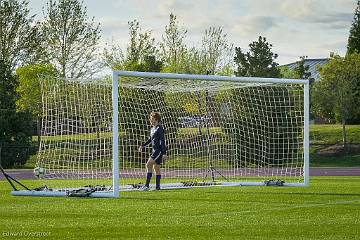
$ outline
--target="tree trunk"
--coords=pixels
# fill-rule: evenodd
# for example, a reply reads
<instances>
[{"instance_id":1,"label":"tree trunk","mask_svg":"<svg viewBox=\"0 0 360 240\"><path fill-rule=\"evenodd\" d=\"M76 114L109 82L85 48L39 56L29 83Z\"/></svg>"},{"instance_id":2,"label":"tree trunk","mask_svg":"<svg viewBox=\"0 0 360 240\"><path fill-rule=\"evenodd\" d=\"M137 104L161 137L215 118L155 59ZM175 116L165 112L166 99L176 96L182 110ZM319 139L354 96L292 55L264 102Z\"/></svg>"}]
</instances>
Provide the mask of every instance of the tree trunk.
<instances>
[{"instance_id":1,"label":"tree trunk","mask_svg":"<svg viewBox=\"0 0 360 240\"><path fill-rule=\"evenodd\" d=\"M40 147L41 135L41 119L39 116L37 119L37 143L38 147Z\"/></svg>"},{"instance_id":2,"label":"tree trunk","mask_svg":"<svg viewBox=\"0 0 360 240\"><path fill-rule=\"evenodd\" d=\"M344 117L342 120L342 144L344 148L345 151L347 146L346 143L346 121Z\"/></svg>"}]
</instances>

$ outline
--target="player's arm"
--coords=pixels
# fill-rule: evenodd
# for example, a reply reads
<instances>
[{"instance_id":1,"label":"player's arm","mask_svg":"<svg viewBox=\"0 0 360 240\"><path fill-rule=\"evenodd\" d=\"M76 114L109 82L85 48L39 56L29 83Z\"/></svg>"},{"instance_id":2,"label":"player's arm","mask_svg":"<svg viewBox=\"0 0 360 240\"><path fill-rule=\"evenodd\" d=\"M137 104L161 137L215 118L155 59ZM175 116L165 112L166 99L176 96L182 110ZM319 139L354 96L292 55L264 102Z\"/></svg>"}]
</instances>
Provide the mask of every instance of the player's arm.
<instances>
[{"instance_id":1,"label":"player's arm","mask_svg":"<svg viewBox=\"0 0 360 240\"><path fill-rule=\"evenodd\" d=\"M147 140L148 141L146 141L140 146L144 147L148 146L151 142L151 138L150 136Z\"/></svg>"},{"instance_id":2,"label":"player's arm","mask_svg":"<svg viewBox=\"0 0 360 240\"><path fill-rule=\"evenodd\" d=\"M140 148L138 149L140 153L146 146L148 146L151 142L151 138L150 136L147 140L146 142L145 140L145 142L141 144L142 145L138 147Z\"/></svg>"},{"instance_id":3,"label":"player's arm","mask_svg":"<svg viewBox=\"0 0 360 240\"><path fill-rule=\"evenodd\" d=\"M163 128L162 130L159 134L159 139L161 143L161 152L166 159L166 153L167 149L165 135L165 131Z\"/></svg>"}]
</instances>

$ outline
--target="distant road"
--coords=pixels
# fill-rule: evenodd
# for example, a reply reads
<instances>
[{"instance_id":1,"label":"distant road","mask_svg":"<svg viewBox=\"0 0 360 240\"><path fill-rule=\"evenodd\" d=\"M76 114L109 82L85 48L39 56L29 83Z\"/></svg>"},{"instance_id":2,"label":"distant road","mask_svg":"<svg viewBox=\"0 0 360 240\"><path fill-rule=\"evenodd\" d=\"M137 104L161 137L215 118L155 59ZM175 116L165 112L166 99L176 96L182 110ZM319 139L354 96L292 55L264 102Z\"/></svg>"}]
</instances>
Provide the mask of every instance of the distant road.
<instances>
[{"instance_id":1,"label":"distant road","mask_svg":"<svg viewBox=\"0 0 360 240\"><path fill-rule=\"evenodd\" d=\"M360 176L360 168L310 168L310 176ZM7 173L16 179L35 179L32 169L16 169L12 170L6 170ZM4 176L3 176L0 171L0 180L4 180Z\"/></svg>"},{"instance_id":2,"label":"distant road","mask_svg":"<svg viewBox=\"0 0 360 240\"><path fill-rule=\"evenodd\" d=\"M360 176L360 168L310 168L310 176Z\"/></svg>"}]
</instances>

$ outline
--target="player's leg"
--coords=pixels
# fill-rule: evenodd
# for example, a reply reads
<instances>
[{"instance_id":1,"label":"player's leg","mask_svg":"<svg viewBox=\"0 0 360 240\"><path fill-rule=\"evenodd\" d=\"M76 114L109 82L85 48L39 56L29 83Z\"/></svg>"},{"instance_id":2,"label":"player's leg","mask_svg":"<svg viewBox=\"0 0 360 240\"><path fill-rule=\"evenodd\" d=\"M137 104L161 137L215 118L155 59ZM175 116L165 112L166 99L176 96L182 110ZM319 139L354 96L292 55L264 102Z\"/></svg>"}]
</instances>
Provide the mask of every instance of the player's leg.
<instances>
[{"instance_id":1,"label":"player's leg","mask_svg":"<svg viewBox=\"0 0 360 240\"><path fill-rule=\"evenodd\" d=\"M150 180L151 182L152 173L155 162L155 160L151 158L150 157L146 164L147 174L146 180L145 187L149 188Z\"/></svg>"},{"instance_id":2,"label":"player's leg","mask_svg":"<svg viewBox=\"0 0 360 240\"><path fill-rule=\"evenodd\" d=\"M161 167L162 161L162 157L161 155L155 160L155 164L153 165L156 176L156 189L159 190L160 190L160 186L161 174Z\"/></svg>"}]
</instances>

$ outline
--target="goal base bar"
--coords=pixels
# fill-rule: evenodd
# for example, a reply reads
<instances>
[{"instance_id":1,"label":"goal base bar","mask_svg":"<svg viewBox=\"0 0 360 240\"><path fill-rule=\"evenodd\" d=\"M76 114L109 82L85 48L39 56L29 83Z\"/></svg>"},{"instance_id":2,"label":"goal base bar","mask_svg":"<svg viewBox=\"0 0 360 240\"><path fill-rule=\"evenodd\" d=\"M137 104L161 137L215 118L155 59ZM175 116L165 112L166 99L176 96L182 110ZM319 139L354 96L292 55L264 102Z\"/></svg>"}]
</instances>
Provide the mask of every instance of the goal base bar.
<instances>
[{"instance_id":1,"label":"goal base bar","mask_svg":"<svg viewBox=\"0 0 360 240\"><path fill-rule=\"evenodd\" d=\"M163 184L161 187L162 190L181 189L196 188L215 187L250 186L266 186L265 182L206 182L202 183L197 183L197 185L189 185L182 183ZM13 191L10 193L14 196L27 196L48 197L69 197L66 191L49 191L21 190ZM114 192L93 192L86 197L101 198L118 198L119 196L117 193L115 196ZM138 188L134 188L132 185L120 186L120 192L141 190ZM296 187L305 187L308 186L304 183L284 183L283 186ZM150 188L155 188L155 186L151 185Z\"/></svg>"},{"instance_id":2,"label":"goal base bar","mask_svg":"<svg viewBox=\"0 0 360 240\"><path fill-rule=\"evenodd\" d=\"M266 183L262 182L224 182L220 185L223 186L267 186ZM282 187L283 186L296 187L303 187L308 186L304 183L283 183Z\"/></svg>"},{"instance_id":3,"label":"goal base bar","mask_svg":"<svg viewBox=\"0 0 360 240\"><path fill-rule=\"evenodd\" d=\"M161 186L161 190L182 189L196 188L215 187L222 187L249 186L267 186L267 184L263 182L197 182L193 184L192 184L180 182L178 183L174 183L162 184ZM141 190L141 188L140 187L136 188L131 185L126 185L124 186L120 186L120 192L132 191ZM296 187L305 187L308 186L304 183L285 183L281 186ZM151 189L155 189L155 185L151 184L150 187Z\"/></svg>"},{"instance_id":4,"label":"goal base bar","mask_svg":"<svg viewBox=\"0 0 360 240\"><path fill-rule=\"evenodd\" d=\"M30 190L32 191L26 190L19 190L17 191L13 191L10 193L14 196L29 196L48 197L68 197L67 193L63 191L36 191ZM115 195L114 192L95 192L90 194L86 197L99 198L117 198L118 196L119 195Z\"/></svg>"}]
</instances>

